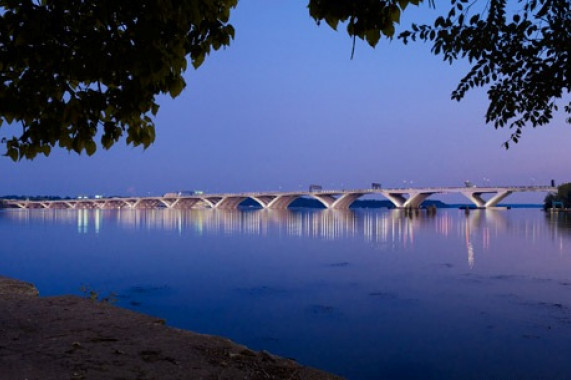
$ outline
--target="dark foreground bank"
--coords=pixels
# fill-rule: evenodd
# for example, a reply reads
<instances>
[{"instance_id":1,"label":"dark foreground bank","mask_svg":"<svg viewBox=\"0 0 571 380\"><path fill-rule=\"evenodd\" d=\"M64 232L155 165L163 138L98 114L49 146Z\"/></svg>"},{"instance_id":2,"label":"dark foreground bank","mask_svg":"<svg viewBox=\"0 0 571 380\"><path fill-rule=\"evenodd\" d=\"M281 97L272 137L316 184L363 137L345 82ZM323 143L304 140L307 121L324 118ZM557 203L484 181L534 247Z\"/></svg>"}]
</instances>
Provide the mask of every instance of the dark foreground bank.
<instances>
[{"instance_id":1,"label":"dark foreground bank","mask_svg":"<svg viewBox=\"0 0 571 380\"><path fill-rule=\"evenodd\" d=\"M294 361L272 355L264 351L256 352L224 338L199 334L165 326L162 320L110 305L75 296L39 297L37 289L31 284L0 276L0 379L56 380L69 379L303 379L321 380L341 378L318 370L302 366Z\"/></svg>"}]
</instances>

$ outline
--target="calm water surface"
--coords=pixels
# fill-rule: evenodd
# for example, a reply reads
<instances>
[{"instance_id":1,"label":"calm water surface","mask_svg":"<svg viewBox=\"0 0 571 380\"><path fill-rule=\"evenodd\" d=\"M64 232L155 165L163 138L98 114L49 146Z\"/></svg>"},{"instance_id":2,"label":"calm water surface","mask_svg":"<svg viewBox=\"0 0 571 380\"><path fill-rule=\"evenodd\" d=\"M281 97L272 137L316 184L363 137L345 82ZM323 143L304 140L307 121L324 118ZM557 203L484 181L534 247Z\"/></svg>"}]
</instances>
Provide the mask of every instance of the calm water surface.
<instances>
[{"instance_id":1,"label":"calm water surface","mask_svg":"<svg viewBox=\"0 0 571 380\"><path fill-rule=\"evenodd\" d=\"M546 215L538 209L470 212L451 209L409 216L398 210L359 210L343 212L328 210L304 211L130 210L0 210L0 274L34 282L42 295L81 294L83 285L103 295L116 292L118 305L165 318L170 325L228 337L256 349L264 349L353 379L408 378L571 378L571 218Z\"/></svg>"}]
</instances>

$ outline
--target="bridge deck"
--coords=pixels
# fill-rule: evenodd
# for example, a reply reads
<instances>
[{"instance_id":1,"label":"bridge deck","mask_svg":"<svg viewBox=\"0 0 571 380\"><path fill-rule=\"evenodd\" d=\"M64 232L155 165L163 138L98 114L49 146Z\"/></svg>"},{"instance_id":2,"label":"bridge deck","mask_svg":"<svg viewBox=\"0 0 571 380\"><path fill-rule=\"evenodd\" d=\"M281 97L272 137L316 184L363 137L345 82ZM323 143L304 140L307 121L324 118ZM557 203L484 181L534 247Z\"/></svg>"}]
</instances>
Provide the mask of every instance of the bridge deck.
<instances>
[{"instance_id":1,"label":"bridge deck","mask_svg":"<svg viewBox=\"0 0 571 380\"><path fill-rule=\"evenodd\" d=\"M287 208L296 198L305 197L316 199L328 208L346 209L359 197L369 194L379 194L392 202L398 208L418 208L426 198L434 194L457 193L464 195L477 207L484 208L493 207L509 195L515 192L556 192L558 188L549 186L502 186L500 187L434 187L412 188L379 188L306 191L222 193L186 195L176 195L168 194L164 196L99 198L87 199L37 200L5 200L5 203L13 207L26 208L44 208L48 209L63 208L75 209L80 208L99 208L104 209L127 208L135 209L140 208L237 208L240 203L246 199L251 199L258 203L265 208ZM484 200L481 194L493 194L489 200Z\"/></svg>"}]
</instances>

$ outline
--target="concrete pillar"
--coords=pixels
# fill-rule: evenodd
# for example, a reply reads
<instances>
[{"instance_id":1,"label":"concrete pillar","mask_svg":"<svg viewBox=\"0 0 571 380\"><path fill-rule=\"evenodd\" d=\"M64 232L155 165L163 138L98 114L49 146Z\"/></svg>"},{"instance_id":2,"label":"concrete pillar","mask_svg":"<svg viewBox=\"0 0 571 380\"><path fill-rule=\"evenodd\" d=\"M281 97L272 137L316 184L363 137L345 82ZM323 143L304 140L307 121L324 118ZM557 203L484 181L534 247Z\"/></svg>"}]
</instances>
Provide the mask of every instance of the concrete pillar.
<instances>
[{"instance_id":1,"label":"concrete pillar","mask_svg":"<svg viewBox=\"0 0 571 380\"><path fill-rule=\"evenodd\" d=\"M327 208L332 208L333 205L337 199L333 196L336 194L308 194L315 199L316 199L321 203Z\"/></svg>"},{"instance_id":2,"label":"concrete pillar","mask_svg":"<svg viewBox=\"0 0 571 380\"><path fill-rule=\"evenodd\" d=\"M344 210L349 209L350 205L356 200L365 194L363 193L346 193L337 198L333 203L330 208L337 209L339 210L344 209Z\"/></svg>"},{"instance_id":3,"label":"concrete pillar","mask_svg":"<svg viewBox=\"0 0 571 380\"><path fill-rule=\"evenodd\" d=\"M500 201L501 201L511 194L512 194L512 191L501 191L503 192L499 192L486 202L485 205L486 208L490 207L494 207L498 205Z\"/></svg>"},{"instance_id":4,"label":"concrete pillar","mask_svg":"<svg viewBox=\"0 0 571 380\"><path fill-rule=\"evenodd\" d=\"M293 195L286 195L276 196L272 201L268 203L267 208L274 209L284 210L287 209L292 202L300 197L302 195L295 194Z\"/></svg>"},{"instance_id":5,"label":"concrete pillar","mask_svg":"<svg viewBox=\"0 0 571 380\"><path fill-rule=\"evenodd\" d=\"M481 197L482 193L479 192L469 191L460 192L465 196L473 203L479 208L484 208L485 206L486 201Z\"/></svg>"},{"instance_id":6,"label":"concrete pillar","mask_svg":"<svg viewBox=\"0 0 571 380\"><path fill-rule=\"evenodd\" d=\"M407 199L400 193L380 192L381 194L389 200L398 208L403 208L405 203Z\"/></svg>"},{"instance_id":7,"label":"concrete pillar","mask_svg":"<svg viewBox=\"0 0 571 380\"><path fill-rule=\"evenodd\" d=\"M431 195L434 193L423 192L421 193L410 193L409 198L404 202L403 207L408 208L419 208L423 201Z\"/></svg>"}]
</instances>

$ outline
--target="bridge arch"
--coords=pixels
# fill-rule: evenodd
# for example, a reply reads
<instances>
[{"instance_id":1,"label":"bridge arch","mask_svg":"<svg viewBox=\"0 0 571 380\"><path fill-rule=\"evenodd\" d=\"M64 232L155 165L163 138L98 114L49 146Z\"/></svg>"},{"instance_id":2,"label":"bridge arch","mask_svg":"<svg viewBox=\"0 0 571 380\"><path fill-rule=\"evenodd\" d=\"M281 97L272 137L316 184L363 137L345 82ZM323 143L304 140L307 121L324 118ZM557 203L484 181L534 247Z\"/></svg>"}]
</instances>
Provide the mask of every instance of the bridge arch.
<instances>
[{"instance_id":1,"label":"bridge arch","mask_svg":"<svg viewBox=\"0 0 571 380\"><path fill-rule=\"evenodd\" d=\"M417 193L410 193L408 198L405 202L403 206L406 208L420 208L421 205L423 201L433 194L434 193L426 192L421 192Z\"/></svg>"},{"instance_id":2,"label":"bridge arch","mask_svg":"<svg viewBox=\"0 0 571 380\"><path fill-rule=\"evenodd\" d=\"M504 199L513 193L526 192L554 192L558 189L553 186L501 186L499 187L443 187L421 188L380 188L345 190L328 190L312 192L301 191L293 192L271 192L263 193L257 192L243 193L207 194L190 196L156 197L114 197L102 199L33 200L11 199L4 200L3 203L11 207L26 208L65 208L80 209L103 208L120 208L125 207L133 209L162 207L173 208L191 208L195 206L217 208L236 208L243 201L249 198L264 208L277 209L286 209L292 202L301 197L313 198L329 209L348 209L353 202L365 194L378 194L383 196L391 202L396 208L417 208L430 196L437 193L461 193L479 208L495 207ZM482 194L492 194L488 200L484 199Z\"/></svg>"},{"instance_id":3,"label":"bridge arch","mask_svg":"<svg viewBox=\"0 0 571 380\"><path fill-rule=\"evenodd\" d=\"M229 197L224 197L217 202L214 207L220 209L237 209L238 205L246 199L247 199L247 197L241 196L227 196Z\"/></svg>"},{"instance_id":4,"label":"bridge arch","mask_svg":"<svg viewBox=\"0 0 571 380\"><path fill-rule=\"evenodd\" d=\"M309 193L308 196L317 200L327 208L330 209L333 204L336 200L337 198L334 197L335 193L327 194L323 194Z\"/></svg>"},{"instance_id":5,"label":"bridge arch","mask_svg":"<svg viewBox=\"0 0 571 380\"><path fill-rule=\"evenodd\" d=\"M313 197L318 200L328 208L331 209L344 210L348 209L353 202L365 194L363 193L345 193L340 195L338 194L330 194L320 195L314 194Z\"/></svg>"},{"instance_id":6,"label":"bridge arch","mask_svg":"<svg viewBox=\"0 0 571 380\"><path fill-rule=\"evenodd\" d=\"M250 198L260 204L263 208L274 209L278 209L282 210L287 209L292 202L301 197L301 194L289 194L279 195L271 194L269 195L262 195L250 196Z\"/></svg>"},{"instance_id":7,"label":"bridge arch","mask_svg":"<svg viewBox=\"0 0 571 380\"><path fill-rule=\"evenodd\" d=\"M497 192L489 191L464 191L463 194L479 208L483 208L496 207L499 203L501 201L514 192L509 190L505 190L503 191L495 191ZM490 194L488 193L494 194L490 199L486 200L481 196L486 193L486 194Z\"/></svg>"}]
</instances>

